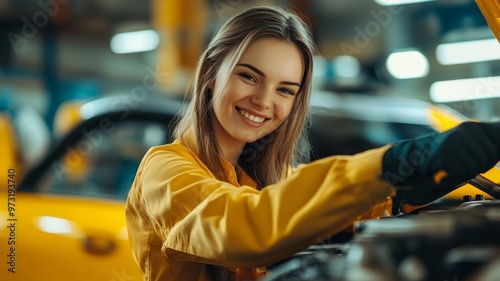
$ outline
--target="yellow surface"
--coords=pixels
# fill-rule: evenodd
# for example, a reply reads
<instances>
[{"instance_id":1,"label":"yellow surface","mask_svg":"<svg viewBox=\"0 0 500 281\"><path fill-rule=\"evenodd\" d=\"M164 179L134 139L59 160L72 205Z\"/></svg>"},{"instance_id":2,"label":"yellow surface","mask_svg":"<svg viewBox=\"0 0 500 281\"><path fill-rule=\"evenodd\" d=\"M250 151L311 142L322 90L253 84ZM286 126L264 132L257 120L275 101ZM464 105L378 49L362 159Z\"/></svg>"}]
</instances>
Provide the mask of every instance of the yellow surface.
<instances>
[{"instance_id":1,"label":"yellow surface","mask_svg":"<svg viewBox=\"0 0 500 281\"><path fill-rule=\"evenodd\" d=\"M163 86L176 90L177 87L181 87L183 93L186 85L181 81L183 76L189 76L194 69L206 43L205 35L209 20L208 8L206 1L200 0L181 1L175 0L153 0L151 5L152 9L152 23L159 34L161 39L157 53L158 59L158 63L156 71L159 72L159 80L155 81Z\"/></svg>"},{"instance_id":2,"label":"yellow surface","mask_svg":"<svg viewBox=\"0 0 500 281\"><path fill-rule=\"evenodd\" d=\"M2 192L0 203L4 207L0 209L0 255L2 259L0 270L0 280L18 281L39 280L64 281L100 281L125 280L129 281L140 280L140 272L133 259L128 241L125 225L124 210L124 203L120 202L56 196L48 196L20 193L16 194L14 217L8 216L6 197ZM92 253L85 250L83 245L86 237L91 237L96 246L106 247L110 242L115 245L114 249L106 253ZM15 274L7 271L12 266L6 263L12 251L15 255ZM13 237L14 244L8 245L8 237ZM15 226L11 231L8 227L12 222ZM6 219L18 219L10 222ZM13 252L9 247L16 247ZM48 233L57 231L61 233Z\"/></svg>"},{"instance_id":3,"label":"yellow surface","mask_svg":"<svg viewBox=\"0 0 500 281\"><path fill-rule=\"evenodd\" d=\"M493 32L498 40L500 41L500 2L497 1L499 0L476 0L476 3L482 13L488 24L490 28Z\"/></svg>"},{"instance_id":4,"label":"yellow surface","mask_svg":"<svg viewBox=\"0 0 500 281\"><path fill-rule=\"evenodd\" d=\"M56 137L60 137L69 132L73 128L81 122L82 118L80 112L81 107L84 103L84 101L76 100L74 101L67 101L61 104L58 108L56 114L54 118L54 132Z\"/></svg>"},{"instance_id":5,"label":"yellow surface","mask_svg":"<svg viewBox=\"0 0 500 281\"><path fill-rule=\"evenodd\" d=\"M469 119L450 109L449 108L437 105L432 105L429 110L429 118L431 125L436 131L441 132L445 131L452 128ZM485 199L493 199L491 196L471 185L467 184L450 193L445 196L444 199L451 200L462 200L464 195L470 195L474 198L476 194L482 194ZM497 163L497 167L494 167L482 175L496 183L500 183L500 170Z\"/></svg>"},{"instance_id":6,"label":"yellow surface","mask_svg":"<svg viewBox=\"0 0 500 281\"><path fill-rule=\"evenodd\" d=\"M72 101L67 101L60 105L56 113L54 120L54 133L56 137L62 137L81 122L82 118L80 111L81 107L85 102L81 100L70 100ZM84 161L79 161L76 163L71 159L82 159L76 150L72 149L64 156L64 166L68 171L68 179L75 182L82 181L84 177L88 175L88 162Z\"/></svg>"},{"instance_id":7,"label":"yellow surface","mask_svg":"<svg viewBox=\"0 0 500 281\"><path fill-rule=\"evenodd\" d=\"M8 184L9 176L9 170L14 171L15 174L19 175L20 171L19 170L18 164L16 139L15 133L10 117L5 113L0 113L0 153L1 157L0 164L0 192L5 192Z\"/></svg>"},{"instance_id":8,"label":"yellow surface","mask_svg":"<svg viewBox=\"0 0 500 281\"><path fill-rule=\"evenodd\" d=\"M443 132L452 128L465 121L470 120L456 111L455 111L450 108L444 106L438 105L431 105L429 108L429 121L432 127L438 132Z\"/></svg>"}]
</instances>

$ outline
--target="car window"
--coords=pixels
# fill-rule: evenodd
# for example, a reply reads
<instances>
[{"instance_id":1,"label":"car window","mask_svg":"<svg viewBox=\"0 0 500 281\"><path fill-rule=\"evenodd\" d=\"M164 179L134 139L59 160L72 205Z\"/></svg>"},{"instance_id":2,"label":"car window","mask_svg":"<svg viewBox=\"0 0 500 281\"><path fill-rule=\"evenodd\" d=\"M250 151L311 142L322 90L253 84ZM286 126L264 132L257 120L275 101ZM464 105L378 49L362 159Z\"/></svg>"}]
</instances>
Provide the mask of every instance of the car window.
<instances>
[{"instance_id":1,"label":"car window","mask_svg":"<svg viewBox=\"0 0 500 281\"><path fill-rule=\"evenodd\" d=\"M311 160L326 157L332 155L350 155L402 140L421 136L435 132L433 128L428 125L392 122L385 122L355 119L347 117L319 116L313 119L310 135L312 150Z\"/></svg>"},{"instance_id":2,"label":"car window","mask_svg":"<svg viewBox=\"0 0 500 281\"><path fill-rule=\"evenodd\" d=\"M100 130L96 128L87 130L83 130L78 141L74 142L74 145L65 147L65 154L51 163L49 167L35 186L35 191L43 193L59 194L118 199L125 199L131 186L141 159L151 146L163 144L167 139L167 125L150 121L126 121L115 122L110 126Z\"/></svg>"}]
</instances>

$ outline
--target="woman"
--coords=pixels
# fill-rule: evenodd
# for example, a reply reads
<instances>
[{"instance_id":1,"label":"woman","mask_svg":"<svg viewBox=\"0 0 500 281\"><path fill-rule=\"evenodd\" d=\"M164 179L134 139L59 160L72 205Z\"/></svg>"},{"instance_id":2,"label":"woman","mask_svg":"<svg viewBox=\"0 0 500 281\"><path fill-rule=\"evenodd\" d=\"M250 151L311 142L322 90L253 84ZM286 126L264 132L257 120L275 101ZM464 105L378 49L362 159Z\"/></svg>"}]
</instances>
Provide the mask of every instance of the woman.
<instances>
[{"instance_id":1,"label":"woman","mask_svg":"<svg viewBox=\"0 0 500 281\"><path fill-rule=\"evenodd\" d=\"M307 111L311 88L312 59L315 49L309 30L299 16L279 8L258 7L248 10L228 21L214 37L199 60L192 91L193 96L175 131L176 140L171 144L151 148L140 165L126 205L126 218L135 257L143 272L145 280L252 280L262 275L263 268L347 227L361 215L379 216L391 208L391 199L396 193L395 187L433 179L430 175L448 164L440 158L451 140L458 143L455 131L420 140L410 140L394 146L389 145L353 156L338 156L322 159L292 170L302 157L301 149L307 148L305 134ZM444 189L433 183L431 190L420 187L404 191L403 195L424 194L412 203L427 203L453 188L448 184ZM401 173L398 158L410 156L421 143L426 145L426 159L414 164L412 173ZM477 173L494 165L499 158L498 154L480 167L467 167L471 173ZM457 180L454 170L445 170L441 178ZM433 166L440 160L444 165Z\"/></svg>"}]
</instances>

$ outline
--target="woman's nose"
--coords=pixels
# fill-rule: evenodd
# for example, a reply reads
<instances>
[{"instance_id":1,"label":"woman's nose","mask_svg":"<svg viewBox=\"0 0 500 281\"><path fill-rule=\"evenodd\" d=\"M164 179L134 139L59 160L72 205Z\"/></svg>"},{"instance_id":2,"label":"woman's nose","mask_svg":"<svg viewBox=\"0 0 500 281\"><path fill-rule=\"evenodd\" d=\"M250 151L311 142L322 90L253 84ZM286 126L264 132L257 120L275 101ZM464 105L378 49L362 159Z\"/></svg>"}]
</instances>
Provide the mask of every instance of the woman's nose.
<instances>
[{"instance_id":1,"label":"woman's nose","mask_svg":"<svg viewBox=\"0 0 500 281\"><path fill-rule=\"evenodd\" d=\"M259 89L258 91L251 96L251 102L256 105L263 109L265 109L270 108L272 101L272 91L269 89Z\"/></svg>"}]
</instances>

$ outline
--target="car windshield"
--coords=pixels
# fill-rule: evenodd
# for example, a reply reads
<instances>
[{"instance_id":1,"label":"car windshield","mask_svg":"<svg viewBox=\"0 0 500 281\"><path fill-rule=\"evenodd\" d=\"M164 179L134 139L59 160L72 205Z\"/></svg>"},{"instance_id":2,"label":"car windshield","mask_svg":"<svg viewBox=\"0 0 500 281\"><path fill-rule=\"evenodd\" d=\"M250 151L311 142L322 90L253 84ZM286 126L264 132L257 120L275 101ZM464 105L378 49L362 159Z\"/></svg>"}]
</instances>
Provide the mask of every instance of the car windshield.
<instances>
[{"instance_id":1,"label":"car windshield","mask_svg":"<svg viewBox=\"0 0 500 281\"><path fill-rule=\"evenodd\" d=\"M387 122L364 120L344 117L322 116L317 116L314 120L310 132L310 136L312 148L311 160L326 157L332 155L350 155L398 141L417 137L429 134L436 131L429 125L423 124L416 124L397 122Z\"/></svg>"},{"instance_id":2,"label":"car windshield","mask_svg":"<svg viewBox=\"0 0 500 281\"><path fill-rule=\"evenodd\" d=\"M84 129L79 140L72 145L64 148L65 152L62 157L52 162L35 186L36 192L67 195L106 198L124 200L127 195L134 178L141 159L151 146L163 144L167 138L167 125L151 121L140 121L124 120L119 122L115 122L105 130L95 128Z\"/></svg>"}]
</instances>

